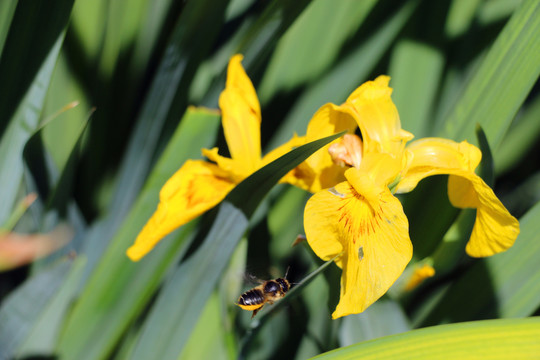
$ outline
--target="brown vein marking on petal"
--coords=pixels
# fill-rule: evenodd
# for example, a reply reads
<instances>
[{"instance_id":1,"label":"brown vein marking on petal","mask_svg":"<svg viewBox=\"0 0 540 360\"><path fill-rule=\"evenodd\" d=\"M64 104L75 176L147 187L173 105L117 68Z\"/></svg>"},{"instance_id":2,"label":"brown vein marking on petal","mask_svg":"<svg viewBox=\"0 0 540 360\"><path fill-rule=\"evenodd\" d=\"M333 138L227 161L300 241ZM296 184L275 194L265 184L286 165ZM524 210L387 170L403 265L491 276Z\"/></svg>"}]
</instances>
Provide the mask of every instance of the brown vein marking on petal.
<instances>
[{"instance_id":1,"label":"brown vein marking on petal","mask_svg":"<svg viewBox=\"0 0 540 360\"><path fill-rule=\"evenodd\" d=\"M346 196L346 200L338 209L340 216L338 222L342 225L343 233L351 235L345 235L345 237L352 239L353 244L356 244L357 238L374 234L377 227L373 222L379 223L382 219L380 212L373 212L370 206L368 208L372 216L368 217L365 217L361 215L351 213L351 201L356 201L365 202L365 198L353 189L351 189L352 193Z\"/></svg>"}]
</instances>

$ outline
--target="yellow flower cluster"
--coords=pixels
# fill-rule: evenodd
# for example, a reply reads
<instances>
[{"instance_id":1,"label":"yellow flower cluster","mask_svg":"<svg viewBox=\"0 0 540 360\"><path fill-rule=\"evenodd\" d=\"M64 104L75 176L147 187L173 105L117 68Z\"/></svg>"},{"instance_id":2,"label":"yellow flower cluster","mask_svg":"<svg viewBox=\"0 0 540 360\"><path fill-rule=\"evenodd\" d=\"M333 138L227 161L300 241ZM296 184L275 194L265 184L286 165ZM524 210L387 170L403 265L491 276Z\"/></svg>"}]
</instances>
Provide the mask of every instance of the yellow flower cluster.
<instances>
[{"instance_id":1,"label":"yellow flower cluster","mask_svg":"<svg viewBox=\"0 0 540 360\"><path fill-rule=\"evenodd\" d=\"M402 273L412 256L412 245L409 237L408 222L400 202L393 194L412 191L425 176L449 174L448 193L451 203L458 208L473 208L477 210L473 231L466 248L467 253L474 257L489 256L508 249L519 235L519 223L506 209L488 185L474 172L481 159L481 150L465 141L460 143L440 138L427 138L409 142L414 135L402 129L397 109L391 99L392 90L389 86L389 77L381 76L358 87L342 105L328 104L321 107L312 118L303 137L294 136L290 141L261 158L260 144L260 106L253 86L241 65L241 55L235 55L230 59L226 87L220 98L223 127L231 158L220 157L217 148L202 152L213 163L202 161L187 161L161 189L158 208L127 252L132 261L138 260L151 250L162 237L219 203L234 186L258 169L299 145L346 130L348 134L321 149L281 180L314 193L306 205L304 216L305 233L310 246L320 259L329 260L339 255L334 262L342 269L340 302L333 314L333 318L361 312L383 295Z\"/></svg>"}]
</instances>

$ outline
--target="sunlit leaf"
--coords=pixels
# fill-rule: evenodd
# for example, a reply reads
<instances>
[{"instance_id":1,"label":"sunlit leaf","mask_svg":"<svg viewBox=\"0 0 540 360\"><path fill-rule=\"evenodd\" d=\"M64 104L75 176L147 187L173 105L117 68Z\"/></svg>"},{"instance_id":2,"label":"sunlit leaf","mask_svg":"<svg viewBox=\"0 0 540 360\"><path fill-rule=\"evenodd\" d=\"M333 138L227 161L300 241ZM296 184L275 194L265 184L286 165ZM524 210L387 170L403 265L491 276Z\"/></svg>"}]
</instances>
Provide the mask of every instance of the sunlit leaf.
<instances>
[{"instance_id":1,"label":"sunlit leaf","mask_svg":"<svg viewBox=\"0 0 540 360\"><path fill-rule=\"evenodd\" d=\"M534 359L540 351L540 318L530 318L528 319L497 320L444 325L416 330L401 334L389 336L339 349L314 357L314 359L437 359L459 358L463 359L492 358L507 358Z\"/></svg>"},{"instance_id":2,"label":"sunlit leaf","mask_svg":"<svg viewBox=\"0 0 540 360\"><path fill-rule=\"evenodd\" d=\"M523 1L499 35L485 58L451 113L446 119L442 135L456 140L473 139L474 128L477 122L485 129L487 137L494 149L498 147L513 118L538 78L540 71L540 1Z\"/></svg>"}]
</instances>

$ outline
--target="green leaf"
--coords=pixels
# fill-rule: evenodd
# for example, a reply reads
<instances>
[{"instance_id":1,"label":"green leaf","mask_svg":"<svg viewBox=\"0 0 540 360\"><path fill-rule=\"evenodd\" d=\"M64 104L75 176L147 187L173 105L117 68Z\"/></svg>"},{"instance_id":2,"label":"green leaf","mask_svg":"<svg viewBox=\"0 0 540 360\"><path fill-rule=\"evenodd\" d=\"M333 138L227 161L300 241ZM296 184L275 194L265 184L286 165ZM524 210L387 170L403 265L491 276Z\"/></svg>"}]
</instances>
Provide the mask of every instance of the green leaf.
<instances>
[{"instance_id":1,"label":"green leaf","mask_svg":"<svg viewBox=\"0 0 540 360\"><path fill-rule=\"evenodd\" d=\"M373 0L358 2L346 2L337 7L334 1L322 0L312 1L282 37L273 54L260 86L260 97L263 104L278 91L289 91L305 82L316 78L334 62L341 48L347 39L356 32L375 4Z\"/></svg>"},{"instance_id":2,"label":"green leaf","mask_svg":"<svg viewBox=\"0 0 540 360\"><path fill-rule=\"evenodd\" d=\"M64 36L64 29L68 21L73 1L65 0L52 3L45 1L20 2L12 21L10 32L5 44L0 62L0 101L0 132L2 136L0 143L0 204L0 224L5 222L14 205L23 176L23 165L20 159L24 145L33 132L37 128L47 90Z\"/></svg>"},{"instance_id":3,"label":"green leaf","mask_svg":"<svg viewBox=\"0 0 540 360\"><path fill-rule=\"evenodd\" d=\"M225 360L229 359L224 341L226 337L226 330L222 321L223 316L218 294L214 292L207 302L201 314L199 321L193 331L189 340L181 354L178 358L183 360L200 359Z\"/></svg>"},{"instance_id":4,"label":"green leaf","mask_svg":"<svg viewBox=\"0 0 540 360\"><path fill-rule=\"evenodd\" d=\"M478 143L482 154L482 158L478 168L478 174L484 181L488 186L493 187L494 183L494 165L492 152L487 138L485 133L481 126L477 125L475 132Z\"/></svg>"},{"instance_id":5,"label":"green leaf","mask_svg":"<svg viewBox=\"0 0 540 360\"><path fill-rule=\"evenodd\" d=\"M417 5L418 1L409 1L395 12L390 18L384 20L374 34L367 38L362 44L336 64L329 72L300 96L271 140L268 148L274 148L290 138L290 134L295 132L301 134L305 133L308 122L319 107L328 102L340 103L344 101L350 93L364 81L407 22Z\"/></svg>"},{"instance_id":6,"label":"green leaf","mask_svg":"<svg viewBox=\"0 0 540 360\"><path fill-rule=\"evenodd\" d=\"M94 263L90 263L86 270L93 270L85 287L68 320L59 344L59 351L68 358L91 359L103 357L110 352L129 324L147 304L169 266L177 257L178 251L186 241L194 223L189 224L181 229L138 263L131 262L125 254L126 249L132 244L138 232L154 211L157 205L159 191L168 178L188 159L200 157L200 147L209 147L214 144L219 122L218 113L190 107L153 171L134 206L102 256L93 257ZM99 239L104 236L110 236L111 227L97 225L86 238L88 252L92 251L93 239Z\"/></svg>"},{"instance_id":7,"label":"green leaf","mask_svg":"<svg viewBox=\"0 0 540 360\"><path fill-rule=\"evenodd\" d=\"M43 130L43 141L45 146L49 151L56 166L60 169L64 167L74 145L76 143L81 131L81 127L88 121L89 114L96 109L90 106L84 90L77 78L71 70L66 57L62 50L56 63L54 75L51 80L46 97L43 113L48 115L42 122L48 122L47 126ZM51 118L55 120L50 121Z\"/></svg>"},{"instance_id":8,"label":"green leaf","mask_svg":"<svg viewBox=\"0 0 540 360\"><path fill-rule=\"evenodd\" d=\"M519 164L519 160L526 155L537 141L540 135L540 121L537 120L540 118L540 97L538 97L524 109L522 116L516 124L510 128L503 141L497 150L495 156L496 161L495 164L497 173L500 174L513 170Z\"/></svg>"},{"instance_id":9,"label":"green leaf","mask_svg":"<svg viewBox=\"0 0 540 360\"><path fill-rule=\"evenodd\" d=\"M0 110L0 134L4 132L6 126L25 96L32 92L33 103L38 113L42 105L42 98L39 94L47 89L52 71L49 67L50 63L54 64L58 54L59 44L63 39L65 27L68 23L74 0L63 0L52 3L46 0L18 2L9 29L0 60ZM43 81L41 83L35 79Z\"/></svg>"},{"instance_id":10,"label":"green leaf","mask_svg":"<svg viewBox=\"0 0 540 360\"><path fill-rule=\"evenodd\" d=\"M218 209L217 217L203 243L193 255L178 267L159 295L143 328L141 338L134 352L134 359L162 358L169 359L178 357L187 341L200 314L239 241L247 229L248 220L264 197L281 178L320 148L344 134L340 133L300 146L260 169L236 186L227 196Z\"/></svg>"},{"instance_id":11,"label":"green leaf","mask_svg":"<svg viewBox=\"0 0 540 360\"><path fill-rule=\"evenodd\" d=\"M522 215L534 207L536 203L540 201L540 171L537 170L516 186L514 185L510 191L502 196L501 200L508 209L512 209L512 213L516 215Z\"/></svg>"},{"instance_id":12,"label":"green leaf","mask_svg":"<svg viewBox=\"0 0 540 360\"><path fill-rule=\"evenodd\" d=\"M447 182L447 176L435 176L422 180L419 184L413 191L407 194L399 195L409 222L409 233L414 249L413 256L417 259L421 259L432 254L437 248L441 244L441 240L455 221L459 214L460 210L452 206L448 199ZM436 216L426 216L426 214L436 214Z\"/></svg>"},{"instance_id":13,"label":"green leaf","mask_svg":"<svg viewBox=\"0 0 540 360\"><path fill-rule=\"evenodd\" d=\"M365 360L374 359L449 359L453 358L468 359L493 359L497 358L528 359L535 359L540 351L540 318L535 317L526 319L498 320L482 321L445 325L415 330L402 334L394 335L381 338L339 349L314 357L314 359L361 359Z\"/></svg>"},{"instance_id":14,"label":"green leaf","mask_svg":"<svg viewBox=\"0 0 540 360\"><path fill-rule=\"evenodd\" d=\"M287 187L268 210L268 227L272 240L269 245L272 258L280 259L288 256L291 250L291 244L298 234L303 234L303 211L309 194L305 191L296 187Z\"/></svg>"},{"instance_id":15,"label":"green leaf","mask_svg":"<svg viewBox=\"0 0 540 360\"><path fill-rule=\"evenodd\" d=\"M475 15L480 4L480 0L452 0L445 26L445 33L451 38L455 38L464 34L470 27L473 22Z\"/></svg>"},{"instance_id":16,"label":"green leaf","mask_svg":"<svg viewBox=\"0 0 540 360\"><path fill-rule=\"evenodd\" d=\"M151 167L170 137L187 108L187 94L196 69L211 50L211 46L214 42L222 26L224 8L228 5L228 0L211 0L189 2L183 7L165 46L159 65L149 80L149 84L140 90L145 96L139 106L141 93L134 95L133 99L120 97L121 102L131 100L132 104L125 112L129 113L140 107L122 162L115 178L112 199L106 203L106 211L116 218L113 222L117 225L127 214L150 171ZM92 190L104 181L103 164L108 159L111 147L104 144L104 139L108 139L116 144L116 137L111 137L111 132L107 123L102 121L116 121L115 115L123 103L111 103L111 98L102 99L105 105L111 105L113 109L109 109L109 118L103 117L94 121L96 135L87 138L86 151L92 155L87 157L79 179L80 198L89 197L94 195ZM118 83L119 90L106 88L94 89L95 96L102 98L103 92L124 91L129 92L130 83ZM86 201L91 204L95 199L91 198ZM99 239L107 242L108 237ZM87 77L92 72L86 71ZM104 245L97 245L101 250ZM211 13L205 10L212 8ZM124 136L123 132L116 136ZM119 150L116 145L112 149Z\"/></svg>"},{"instance_id":17,"label":"green leaf","mask_svg":"<svg viewBox=\"0 0 540 360\"><path fill-rule=\"evenodd\" d=\"M107 29L103 26L104 20L108 17L107 10L107 0L78 0L73 9L71 24L74 34L76 34L78 47L80 47L80 51L84 53L84 60L92 64L96 64L103 44L105 33Z\"/></svg>"},{"instance_id":18,"label":"green leaf","mask_svg":"<svg viewBox=\"0 0 540 360\"><path fill-rule=\"evenodd\" d=\"M525 0L516 11L501 32L451 113L447 118L441 136L458 140L473 139L474 128L477 122L484 128L492 148L496 150L513 118L534 85L540 73L540 2L533 0Z\"/></svg>"},{"instance_id":19,"label":"green leaf","mask_svg":"<svg viewBox=\"0 0 540 360\"><path fill-rule=\"evenodd\" d=\"M43 139L45 129L49 126L56 123L65 124L67 118L58 117L44 124L33 133L24 146L23 154L23 158L29 170L32 175L40 197L45 206L45 212L53 209L58 212L60 216L65 217L68 204L71 198L71 192L75 169L78 161L83 135L89 120L88 116L81 124L73 140L72 145L66 157L66 161L59 170L52 159ZM46 228L42 230L50 230Z\"/></svg>"},{"instance_id":20,"label":"green leaf","mask_svg":"<svg viewBox=\"0 0 540 360\"><path fill-rule=\"evenodd\" d=\"M83 250L88 257L88 268L92 269L131 209L156 159L162 150L163 143L168 140L179 120L186 110L187 91L193 76L193 69L198 66L208 50L208 43L212 43L218 31L221 27L222 15L219 11L227 6L227 1L201 1L189 2L184 9L167 45L161 62L152 81L129 142L116 179L112 198L107 207L107 218L98 224L85 241L87 247ZM213 142L207 142L208 138L204 137L200 127L194 127L194 138L185 138L185 147L179 147L176 162L171 162L176 170L185 158L200 158L200 148L214 146ZM216 128L211 124L206 134L214 141ZM102 176L91 173L90 178L102 179ZM209 5L213 10L209 16L205 11ZM98 147L103 148L102 141L97 141ZM199 33L197 37L190 36ZM188 128L195 125L186 125Z\"/></svg>"},{"instance_id":21,"label":"green leaf","mask_svg":"<svg viewBox=\"0 0 540 360\"><path fill-rule=\"evenodd\" d=\"M377 301L362 313L349 315L343 318L340 328L340 346L347 346L368 340L404 332L411 330L408 319L400 305L387 297Z\"/></svg>"},{"instance_id":22,"label":"green leaf","mask_svg":"<svg viewBox=\"0 0 540 360\"><path fill-rule=\"evenodd\" d=\"M421 138L429 135L431 120L430 116L434 100L439 87L445 60L440 50L425 43L404 39L394 47L391 59L389 74L392 79L390 84L393 89L392 98L397 107L403 128L414 134L415 138Z\"/></svg>"},{"instance_id":23,"label":"green leaf","mask_svg":"<svg viewBox=\"0 0 540 360\"><path fill-rule=\"evenodd\" d=\"M3 302L0 311L0 358L5 359L12 358L18 348L28 336L42 314L56 294L61 285L63 284L68 271L71 265L71 261L65 260L55 266L47 270L42 271L37 275L29 279L21 286L7 297Z\"/></svg>"},{"instance_id":24,"label":"green leaf","mask_svg":"<svg viewBox=\"0 0 540 360\"><path fill-rule=\"evenodd\" d=\"M238 242L248 228L248 220L242 211L225 200L219 208L215 221L203 244L194 255L184 262L177 269L164 287L150 313L148 318L143 327L140 339L133 353L133 359L147 359L152 358L173 359L178 357L187 341L198 319L200 314Z\"/></svg>"},{"instance_id":25,"label":"green leaf","mask_svg":"<svg viewBox=\"0 0 540 360\"><path fill-rule=\"evenodd\" d=\"M254 16L248 16L238 31L220 50L213 60L211 65L205 64L198 75L194 98L205 94L201 103L206 106L216 106L225 81L225 74L224 70L231 55L239 53L244 55L243 65L249 75L254 73L257 68L266 63L271 49L273 49L280 36L284 33L309 3L309 0L286 1L285 0L268 2L262 12ZM210 67L219 69L219 74L208 89L204 89L207 78L215 74Z\"/></svg>"},{"instance_id":26,"label":"green leaf","mask_svg":"<svg viewBox=\"0 0 540 360\"><path fill-rule=\"evenodd\" d=\"M16 7L18 0L12 0L10 1L4 1L0 2L0 54L1 56L4 45L11 23Z\"/></svg>"},{"instance_id":27,"label":"green leaf","mask_svg":"<svg viewBox=\"0 0 540 360\"><path fill-rule=\"evenodd\" d=\"M144 68L147 64L156 47L160 40L159 36L163 26L170 11L171 3L175 3L171 0L161 1L149 1L147 0L144 9L144 18L134 25L138 25L138 33L135 41L131 66L133 73L141 73Z\"/></svg>"},{"instance_id":28,"label":"green leaf","mask_svg":"<svg viewBox=\"0 0 540 360\"><path fill-rule=\"evenodd\" d=\"M62 327L65 317L69 312L70 307L78 286L86 260L85 256L79 256L74 260L70 271L65 280L51 298L40 314L32 325L33 327L22 345L17 349L17 358L39 354L46 354L51 355L55 353L55 349L60 331Z\"/></svg>"},{"instance_id":29,"label":"green leaf","mask_svg":"<svg viewBox=\"0 0 540 360\"><path fill-rule=\"evenodd\" d=\"M503 21L507 18L510 17L517 7L521 4L522 0L496 0L494 1L485 1L481 3L478 9L477 18L479 24L484 25L490 25L499 21Z\"/></svg>"}]
</instances>

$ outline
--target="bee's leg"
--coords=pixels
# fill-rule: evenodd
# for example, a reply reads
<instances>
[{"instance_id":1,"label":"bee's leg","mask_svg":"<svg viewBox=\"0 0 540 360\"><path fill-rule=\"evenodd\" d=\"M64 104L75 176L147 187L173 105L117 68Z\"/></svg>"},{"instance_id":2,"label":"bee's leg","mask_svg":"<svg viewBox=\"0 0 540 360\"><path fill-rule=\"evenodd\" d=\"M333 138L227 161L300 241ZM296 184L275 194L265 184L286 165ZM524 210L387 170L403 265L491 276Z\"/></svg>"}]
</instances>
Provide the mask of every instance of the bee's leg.
<instances>
[{"instance_id":1,"label":"bee's leg","mask_svg":"<svg viewBox=\"0 0 540 360\"><path fill-rule=\"evenodd\" d=\"M264 305L262 306L261 307L254 310L252 314L252 318L251 316L252 320L254 316L261 310Z\"/></svg>"}]
</instances>

